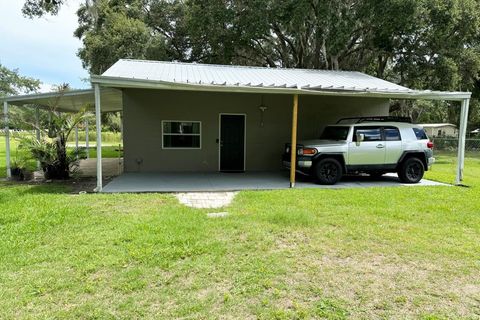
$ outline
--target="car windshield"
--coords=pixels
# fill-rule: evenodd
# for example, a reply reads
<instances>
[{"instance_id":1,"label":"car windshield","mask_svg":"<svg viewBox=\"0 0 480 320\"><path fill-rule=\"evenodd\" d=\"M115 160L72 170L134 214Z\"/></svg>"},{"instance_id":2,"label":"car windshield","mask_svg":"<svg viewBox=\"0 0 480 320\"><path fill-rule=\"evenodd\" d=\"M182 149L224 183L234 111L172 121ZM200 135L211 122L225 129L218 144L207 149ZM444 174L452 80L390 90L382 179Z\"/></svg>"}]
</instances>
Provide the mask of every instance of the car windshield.
<instances>
[{"instance_id":1,"label":"car windshield","mask_svg":"<svg viewBox=\"0 0 480 320\"><path fill-rule=\"evenodd\" d=\"M349 132L350 127L346 126L329 126L327 127L326 127L321 136L320 139L327 140L346 140Z\"/></svg>"}]
</instances>

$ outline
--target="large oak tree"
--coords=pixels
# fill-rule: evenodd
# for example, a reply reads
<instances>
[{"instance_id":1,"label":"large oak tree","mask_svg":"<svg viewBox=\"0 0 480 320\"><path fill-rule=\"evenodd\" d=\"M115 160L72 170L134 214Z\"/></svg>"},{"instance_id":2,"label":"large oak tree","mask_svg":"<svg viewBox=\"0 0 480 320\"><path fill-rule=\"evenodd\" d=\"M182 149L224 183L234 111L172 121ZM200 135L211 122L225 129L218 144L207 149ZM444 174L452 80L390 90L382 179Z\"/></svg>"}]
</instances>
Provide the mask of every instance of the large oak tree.
<instances>
[{"instance_id":1,"label":"large oak tree","mask_svg":"<svg viewBox=\"0 0 480 320\"><path fill-rule=\"evenodd\" d=\"M453 90L473 91L476 99L479 85L480 57L480 2L473 0L84 0L78 12L79 26L74 34L84 42L79 54L86 69L95 74L100 74L120 58L157 59L212 63L342 70L359 70L416 89ZM393 111L409 115L419 120L455 121L458 115L447 103L398 103L393 106ZM24 9L25 15L36 16L56 13L65 0L27 0ZM479 121L477 99L473 100L472 122Z\"/></svg>"}]
</instances>

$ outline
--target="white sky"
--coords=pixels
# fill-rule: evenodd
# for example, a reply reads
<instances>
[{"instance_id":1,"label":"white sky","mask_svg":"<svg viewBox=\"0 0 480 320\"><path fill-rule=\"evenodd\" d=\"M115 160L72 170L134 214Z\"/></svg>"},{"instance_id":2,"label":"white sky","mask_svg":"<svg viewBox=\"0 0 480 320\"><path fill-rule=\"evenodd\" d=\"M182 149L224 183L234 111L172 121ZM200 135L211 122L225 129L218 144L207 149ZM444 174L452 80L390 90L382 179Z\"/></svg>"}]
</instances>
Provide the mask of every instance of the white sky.
<instances>
[{"instance_id":1,"label":"white sky","mask_svg":"<svg viewBox=\"0 0 480 320\"><path fill-rule=\"evenodd\" d=\"M24 0L0 0L0 62L9 69L18 68L21 75L39 79L43 82L41 91L50 91L52 85L57 85L63 83L69 83L72 88L89 88L89 83L81 80L88 77L88 72L83 69L80 60L76 54L81 45L81 41L74 37L73 33L77 26L77 20L76 11L81 0L70 0L61 8L58 16L49 16L42 18L31 19L23 17L21 10Z\"/></svg>"}]
</instances>

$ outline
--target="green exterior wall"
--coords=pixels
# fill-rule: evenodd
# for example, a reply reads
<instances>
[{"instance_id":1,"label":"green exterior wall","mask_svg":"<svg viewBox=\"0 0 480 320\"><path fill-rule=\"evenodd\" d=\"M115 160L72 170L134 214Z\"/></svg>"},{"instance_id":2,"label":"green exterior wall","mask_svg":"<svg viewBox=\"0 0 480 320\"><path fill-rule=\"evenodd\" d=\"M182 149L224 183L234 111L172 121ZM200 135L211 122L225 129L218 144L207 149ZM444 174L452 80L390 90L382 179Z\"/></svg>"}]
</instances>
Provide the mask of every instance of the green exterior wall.
<instances>
[{"instance_id":1,"label":"green exterior wall","mask_svg":"<svg viewBox=\"0 0 480 320\"><path fill-rule=\"evenodd\" d=\"M262 95L258 94L154 90L132 89L123 89L124 144L124 172L208 171L217 171L219 154L217 141L219 133L219 113L237 113L246 114L246 171L269 171L281 169L281 156L285 143L290 141L291 128L292 96L273 94ZM388 99L313 96L299 96L298 140L318 138L326 124L335 123L339 118L354 116L388 115L389 103ZM161 120L202 121L202 148L198 150L182 150L162 149ZM259 109L262 102L268 109L264 112L264 125L261 127L261 113Z\"/></svg>"}]
</instances>

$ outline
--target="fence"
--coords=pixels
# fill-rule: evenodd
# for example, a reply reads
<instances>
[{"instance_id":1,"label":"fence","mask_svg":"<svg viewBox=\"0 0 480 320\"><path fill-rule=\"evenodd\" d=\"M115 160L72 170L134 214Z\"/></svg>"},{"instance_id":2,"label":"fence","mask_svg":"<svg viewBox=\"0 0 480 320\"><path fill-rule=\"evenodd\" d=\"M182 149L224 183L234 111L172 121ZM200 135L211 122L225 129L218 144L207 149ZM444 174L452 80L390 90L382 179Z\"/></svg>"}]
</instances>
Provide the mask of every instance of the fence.
<instances>
[{"instance_id":1,"label":"fence","mask_svg":"<svg viewBox=\"0 0 480 320\"><path fill-rule=\"evenodd\" d=\"M434 150L444 152L457 152L458 148L458 138L448 137L435 137L431 139L434 144ZM480 153L480 139L476 138L467 138L465 144L465 151L472 153Z\"/></svg>"}]
</instances>

